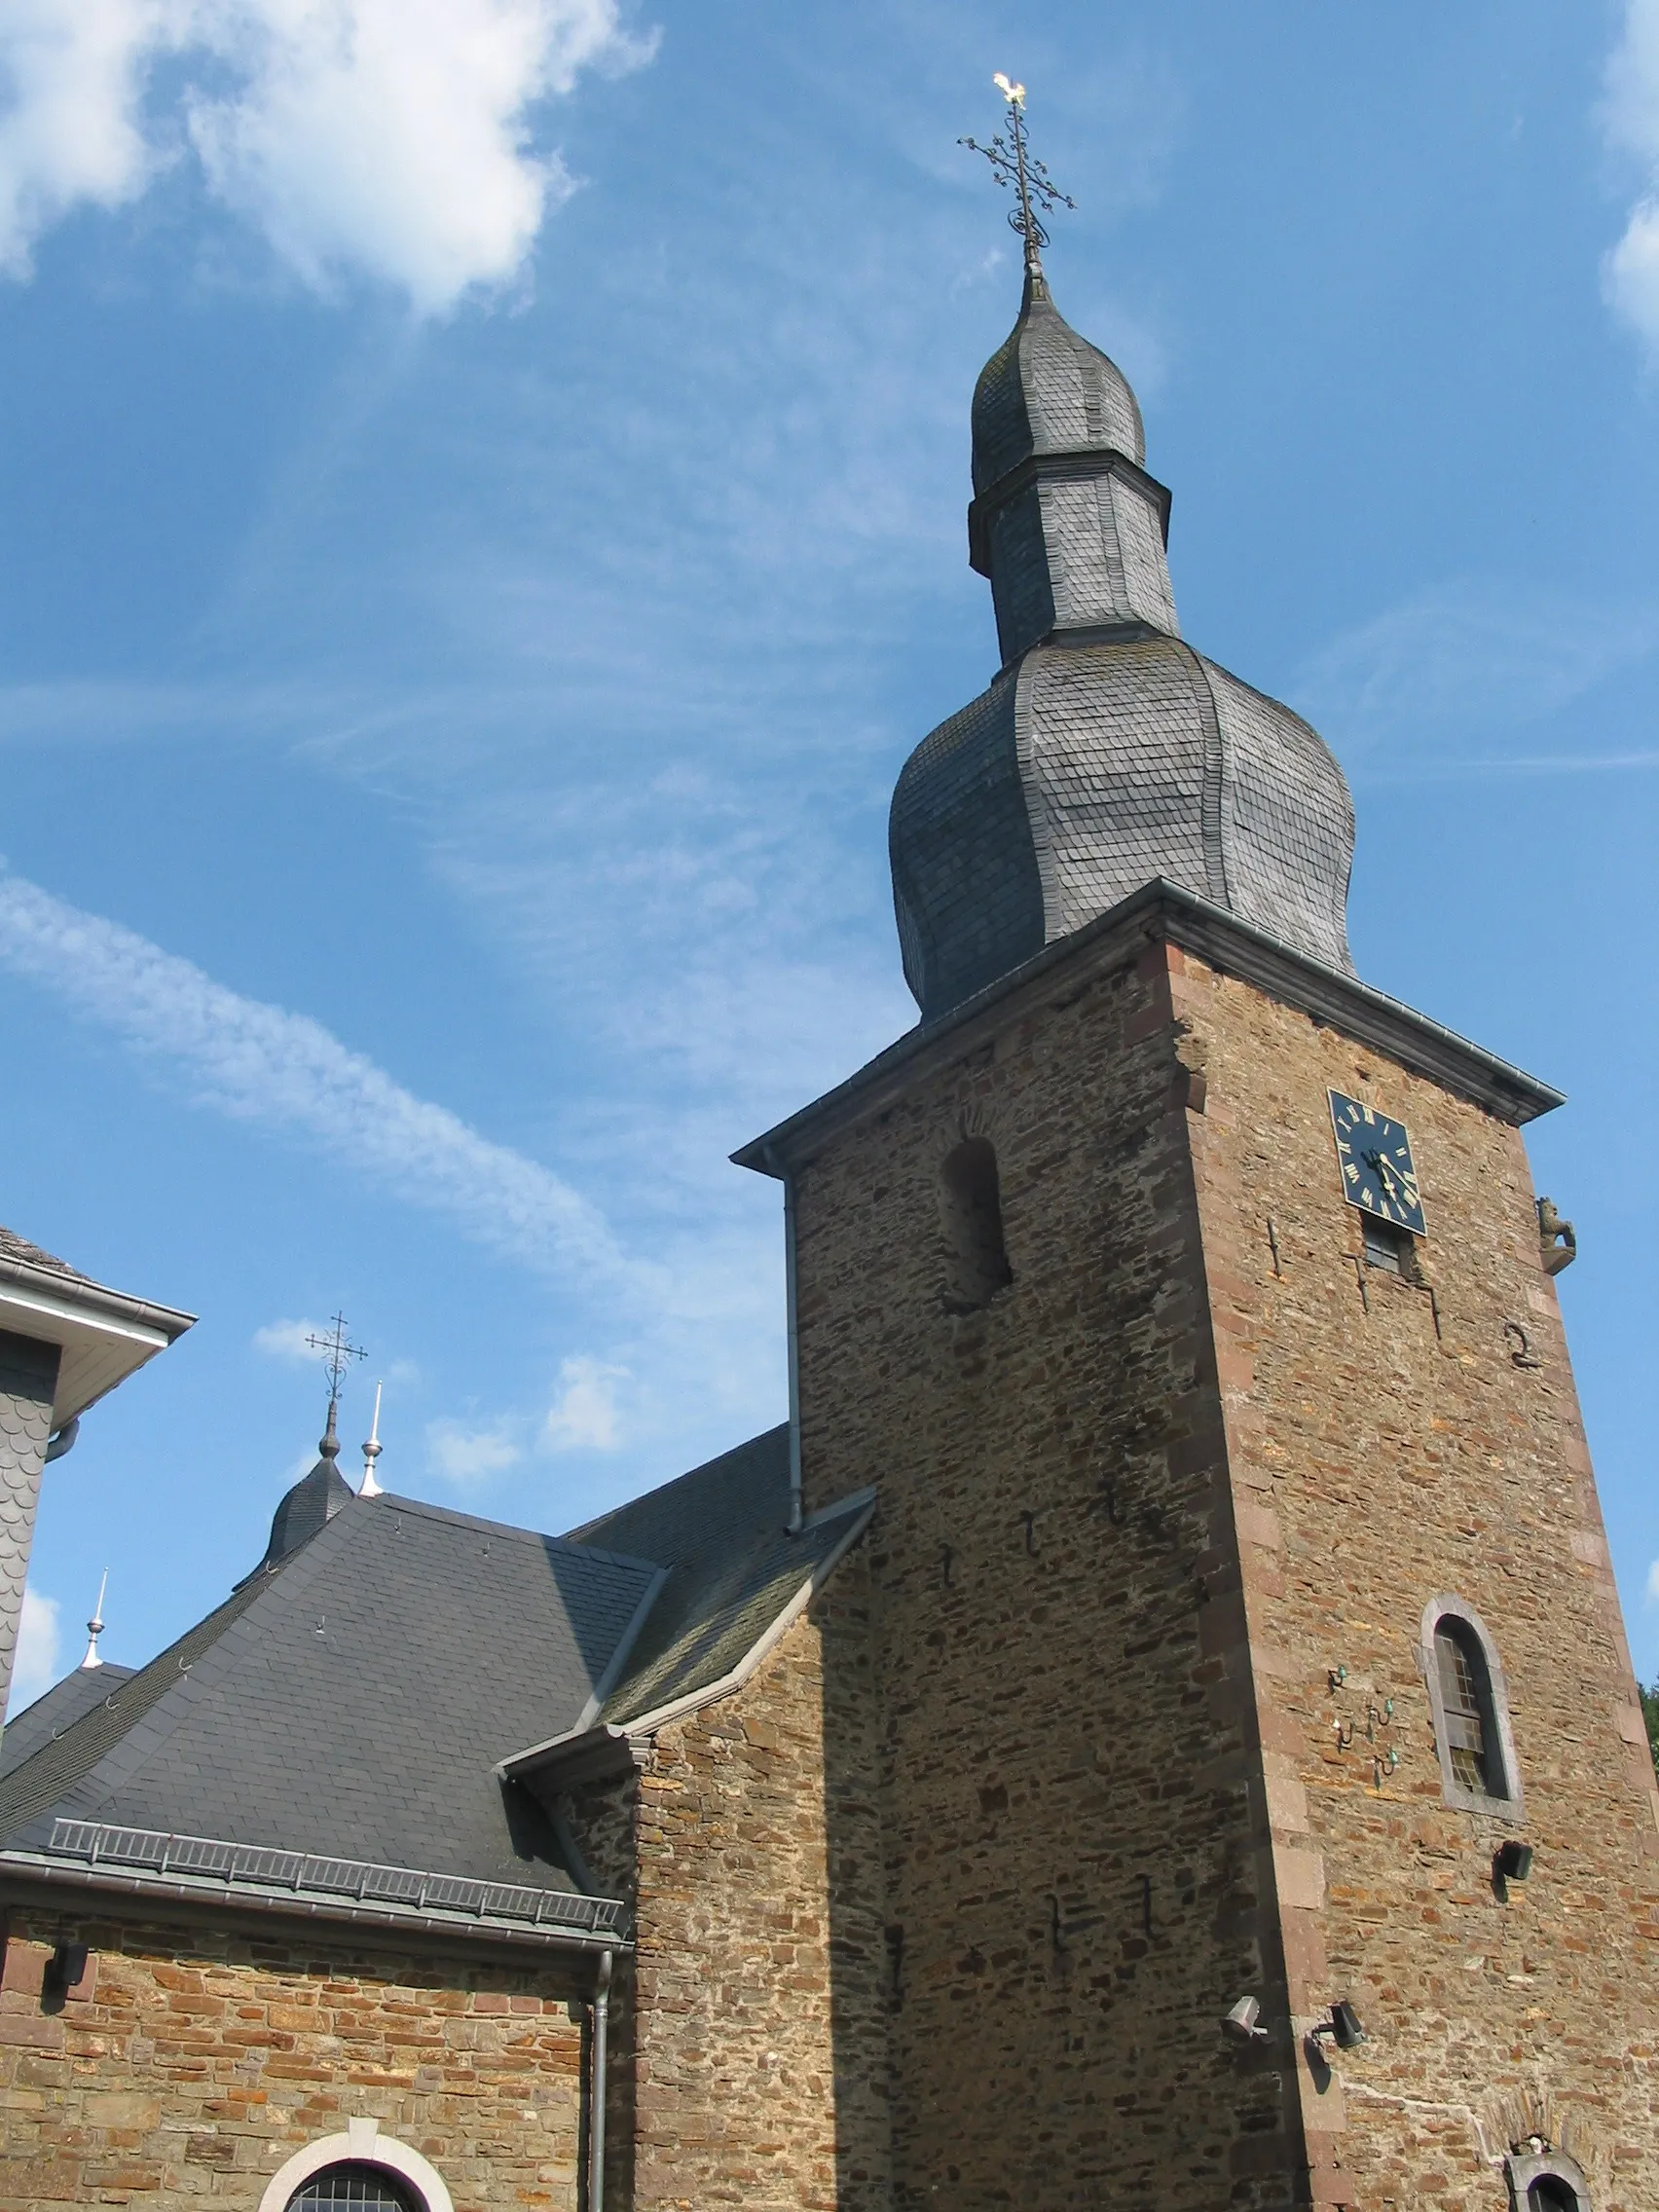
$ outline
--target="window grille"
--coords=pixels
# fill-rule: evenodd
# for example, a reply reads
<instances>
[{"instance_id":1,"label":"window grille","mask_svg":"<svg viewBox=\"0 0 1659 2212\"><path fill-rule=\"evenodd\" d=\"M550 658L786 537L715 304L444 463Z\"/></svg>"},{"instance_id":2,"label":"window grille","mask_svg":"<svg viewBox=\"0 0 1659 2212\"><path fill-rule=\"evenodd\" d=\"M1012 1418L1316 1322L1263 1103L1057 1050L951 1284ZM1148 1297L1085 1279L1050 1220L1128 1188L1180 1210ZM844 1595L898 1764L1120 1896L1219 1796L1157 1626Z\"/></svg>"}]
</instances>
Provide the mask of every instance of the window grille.
<instances>
[{"instance_id":1,"label":"window grille","mask_svg":"<svg viewBox=\"0 0 1659 2212\"><path fill-rule=\"evenodd\" d=\"M325 2168L306 2181L289 2200L287 2212L422 2212L414 2197L384 2169L360 2163L342 2163Z\"/></svg>"}]
</instances>

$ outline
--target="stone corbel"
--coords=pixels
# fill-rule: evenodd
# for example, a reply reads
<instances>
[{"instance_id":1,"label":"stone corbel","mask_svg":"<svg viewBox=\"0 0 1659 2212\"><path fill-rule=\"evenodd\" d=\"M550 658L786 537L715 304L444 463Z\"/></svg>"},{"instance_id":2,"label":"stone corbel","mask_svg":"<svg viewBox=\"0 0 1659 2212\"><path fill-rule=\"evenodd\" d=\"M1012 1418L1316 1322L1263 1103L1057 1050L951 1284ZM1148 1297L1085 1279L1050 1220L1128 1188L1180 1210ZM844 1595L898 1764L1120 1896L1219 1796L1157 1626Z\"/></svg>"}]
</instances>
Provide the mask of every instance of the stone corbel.
<instances>
[{"instance_id":1,"label":"stone corbel","mask_svg":"<svg viewBox=\"0 0 1659 2212\"><path fill-rule=\"evenodd\" d=\"M1576 1240L1572 1224L1561 1218L1551 1198L1545 1197L1538 1199L1536 1207L1539 1233L1541 1264L1545 1272L1553 1276L1564 1271L1576 1258Z\"/></svg>"}]
</instances>

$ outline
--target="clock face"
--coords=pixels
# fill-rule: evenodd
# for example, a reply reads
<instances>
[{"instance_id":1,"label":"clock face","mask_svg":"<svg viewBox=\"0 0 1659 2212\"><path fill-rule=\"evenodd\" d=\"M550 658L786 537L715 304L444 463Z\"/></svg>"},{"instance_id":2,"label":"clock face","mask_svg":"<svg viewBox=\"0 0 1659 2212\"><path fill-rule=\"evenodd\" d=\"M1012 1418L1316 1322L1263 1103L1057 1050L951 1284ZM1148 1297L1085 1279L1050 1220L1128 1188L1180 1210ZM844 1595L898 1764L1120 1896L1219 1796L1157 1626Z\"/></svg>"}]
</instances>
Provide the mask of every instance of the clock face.
<instances>
[{"instance_id":1,"label":"clock face","mask_svg":"<svg viewBox=\"0 0 1659 2212\"><path fill-rule=\"evenodd\" d=\"M1420 1235L1425 1235L1425 1224L1408 1132L1404 1124L1343 1093L1331 1089L1329 1096L1345 1198L1359 1209Z\"/></svg>"}]
</instances>

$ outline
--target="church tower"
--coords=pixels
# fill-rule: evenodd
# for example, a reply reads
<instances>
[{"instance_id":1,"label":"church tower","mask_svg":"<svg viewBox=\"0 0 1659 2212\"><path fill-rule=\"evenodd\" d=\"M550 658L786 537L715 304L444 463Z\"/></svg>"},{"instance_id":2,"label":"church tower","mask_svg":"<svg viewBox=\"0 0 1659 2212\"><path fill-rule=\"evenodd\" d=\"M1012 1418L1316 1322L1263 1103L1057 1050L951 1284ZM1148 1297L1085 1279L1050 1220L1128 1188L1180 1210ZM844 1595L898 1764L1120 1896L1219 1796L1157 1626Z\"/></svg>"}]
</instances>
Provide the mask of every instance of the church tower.
<instances>
[{"instance_id":1,"label":"church tower","mask_svg":"<svg viewBox=\"0 0 1659 2212\"><path fill-rule=\"evenodd\" d=\"M971 559L992 584L1003 666L986 691L923 741L899 778L890 835L899 936L921 1024L859 1074L738 1156L785 1182L790 1222L797 1520L873 1484L864 1647L830 1646L865 1688L825 1700L841 2207L1283 2212L1307 2204L1392 2212L1631 2212L1659 2201L1659 1808L1555 1293L1571 1236L1534 1198L1521 1129L1561 1095L1356 977L1344 927L1353 814L1340 768L1309 724L1181 640L1164 556L1169 496L1147 470L1139 410L1124 375L1057 313L1029 233L1024 301L975 393Z\"/></svg>"}]
</instances>

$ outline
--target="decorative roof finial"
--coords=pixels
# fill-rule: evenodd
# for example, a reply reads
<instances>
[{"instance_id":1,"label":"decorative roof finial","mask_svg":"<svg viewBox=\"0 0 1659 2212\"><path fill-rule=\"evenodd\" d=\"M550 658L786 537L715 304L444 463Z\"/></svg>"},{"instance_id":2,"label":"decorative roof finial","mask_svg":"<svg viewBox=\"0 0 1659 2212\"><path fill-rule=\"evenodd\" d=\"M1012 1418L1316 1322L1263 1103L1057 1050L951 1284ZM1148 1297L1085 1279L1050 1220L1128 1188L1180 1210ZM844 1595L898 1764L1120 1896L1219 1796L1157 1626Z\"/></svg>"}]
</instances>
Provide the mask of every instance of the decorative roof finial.
<instances>
[{"instance_id":1,"label":"decorative roof finial","mask_svg":"<svg viewBox=\"0 0 1659 2212\"><path fill-rule=\"evenodd\" d=\"M1029 150L1024 120L1025 88L999 71L992 80L1008 103L1009 138L996 133L987 146L968 137L957 142L980 154L988 161L1000 186L1014 189L1018 204L1009 211L1009 225L1023 240L1026 273L1037 282L1044 281L1040 250L1051 242L1041 217L1051 214L1059 204L1074 210L1077 203L1053 184L1045 164Z\"/></svg>"},{"instance_id":2,"label":"decorative roof finial","mask_svg":"<svg viewBox=\"0 0 1659 2212\"><path fill-rule=\"evenodd\" d=\"M342 1312L332 1317L331 1334L325 1338L313 1333L305 1339L308 1346L325 1355L323 1365L330 1382L330 1394L325 1434L319 1444L319 1451L324 1458L332 1460L338 1457L337 1416L341 1382L350 1360L366 1358L366 1351L347 1342L346 1323Z\"/></svg>"},{"instance_id":3,"label":"decorative roof finial","mask_svg":"<svg viewBox=\"0 0 1659 2212\"><path fill-rule=\"evenodd\" d=\"M108 1576L107 1567L101 1578L99 1591L92 1617L88 1621L89 1642L86 1654L81 1664L81 1671L97 1669L104 1664L97 1650L97 1641L105 1625L101 1616Z\"/></svg>"},{"instance_id":4,"label":"decorative roof finial","mask_svg":"<svg viewBox=\"0 0 1659 2212\"><path fill-rule=\"evenodd\" d=\"M384 1383L377 1383L377 1387L371 1435L362 1447L365 1465L363 1478L358 1493L359 1497L374 1497L384 1493L376 1478L376 1463L384 1448L377 1437Z\"/></svg>"}]
</instances>

